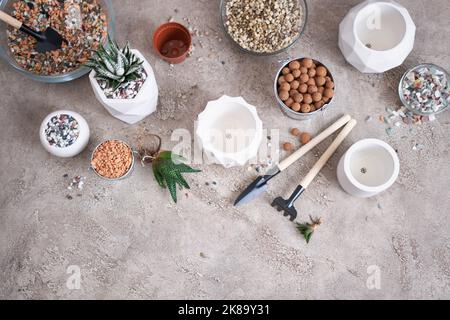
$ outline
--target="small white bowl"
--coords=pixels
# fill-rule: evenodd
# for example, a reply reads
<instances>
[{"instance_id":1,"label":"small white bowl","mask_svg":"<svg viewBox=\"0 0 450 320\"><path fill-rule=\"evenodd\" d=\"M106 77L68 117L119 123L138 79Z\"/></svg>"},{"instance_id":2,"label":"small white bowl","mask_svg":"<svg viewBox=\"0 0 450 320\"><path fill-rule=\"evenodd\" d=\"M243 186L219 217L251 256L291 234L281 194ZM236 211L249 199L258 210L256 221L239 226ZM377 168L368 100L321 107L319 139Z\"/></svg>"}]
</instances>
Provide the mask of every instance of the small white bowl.
<instances>
[{"instance_id":1,"label":"small white bowl","mask_svg":"<svg viewBox=\"0 0 450 320\"><path fill-rule=\"evenodd\" d=\"M41 143L46 151L58 157L62 157L66 158L75 156L82 152L88 144L90 136L90 130L88 125L85 119L81 115L76 112L67 110L60 110L53 112L46 117L41 124L39 134ZM55 145L51 145L47 139L45 131L50 120L51 120L54 116L67 115L72 117L76 120L78 124L79 134L75 141L70 145L66 147L60 147Z\"/></svg>"},{"instance_id":2,"label":"small white bowl","mask_svg":"<svg viewBox=\"0 0 450 320\"><path fill-rule=\"evenodd\" d=\"M393 185L399 174L400 167L398 155L392 147L383 141L376 139L365 139L357 142L349 148L347 152L341 157L337 170L337 177L342 188L351 195L364 198L370 197L385 191Z\"/></svg>"},{"instance_id":3,"label":"small white bowl","mask_svg":"<svg viewBox=\"0 0 450 320\"><path fill-rule=\"evenodd\" d=\"M241 97L231 97L224 95L219 99L208 103L205 109L198 117L198 124L196 133L199 138L204 151L212 153L218 163L225 167L242 166L257 155L262 140L263 128L262 122L258 116L255 107L249 104Z\"/></svg>"}]
</instances>

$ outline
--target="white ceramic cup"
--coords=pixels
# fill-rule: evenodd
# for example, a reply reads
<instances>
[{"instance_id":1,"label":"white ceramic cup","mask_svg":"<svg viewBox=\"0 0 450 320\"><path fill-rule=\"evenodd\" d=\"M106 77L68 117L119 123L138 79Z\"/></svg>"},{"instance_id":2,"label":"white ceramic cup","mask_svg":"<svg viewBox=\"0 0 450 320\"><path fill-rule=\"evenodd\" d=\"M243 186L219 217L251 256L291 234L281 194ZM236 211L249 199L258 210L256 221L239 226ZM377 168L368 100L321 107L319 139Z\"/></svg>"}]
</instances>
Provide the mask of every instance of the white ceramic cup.
<instances>
[{"instance_id":1,"label":"white ceramic cup","mask_svg":"<svg viewBox=\"0 0 450 320\"><path fill-rule=\"evenodd\" d=\"M87 145L89 141L90 135L90 130L88 125L85 119L78 113L73 111L65 110L59 110L49 114L43 121L40 127L39 136L40 134L40 140L45 150L54 155L58 157L72 157L77 155L83 151ZM60 147L50 144L47 140L45 132L47 125L52 117L61 115L68 115L73 117L77 121L79 130L79 135L73 144L69 146L65 147Z\"/></svg>"},{"instance_id":2,"label":"white ceramic cup","mask_svg":"<svg viewBox=\"0 0 450 320\"><path fill-rule=\"evenodd\" d=\"M258 115L255 107L249 104L241 97L230 97L225 95L217 100L209 102L203 112L199 114L196 133L200 140L203 150L212 154L217 162L225 167L242 166L257 155L262 140L263 130L263 125Z\"/></svg>"},{"instance_id":3,"label":"white ceramic cup","mask_svg":"<svg viewBox=\"0 0 450 320\"><path fill-rule=\"evenodd\" d=\"M364 198L371 197L384 191L391 187L398 177L400 167L398 155L391 146L383 141L376 139L365 139L359 141L350 147L340 160L337 170L337 176L340 184L345 191L351 195Z\"/></svg>"}]
</instances>

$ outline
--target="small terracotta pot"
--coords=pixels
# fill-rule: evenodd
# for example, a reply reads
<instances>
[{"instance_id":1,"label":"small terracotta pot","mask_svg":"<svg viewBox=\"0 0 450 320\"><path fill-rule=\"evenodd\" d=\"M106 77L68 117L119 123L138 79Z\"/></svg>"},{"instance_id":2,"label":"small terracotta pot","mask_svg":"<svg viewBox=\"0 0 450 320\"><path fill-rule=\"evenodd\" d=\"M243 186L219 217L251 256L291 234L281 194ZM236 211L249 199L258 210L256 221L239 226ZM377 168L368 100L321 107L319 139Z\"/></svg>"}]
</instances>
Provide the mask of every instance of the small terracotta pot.
<instances>
[{"instance_id":1,"label":"small terracotta pot","mask_svg":"<svg viewBox=\"0 0 450 320\"><path fill-rule=\"evenodd\" d=\"M172 64L177 64L183 62L186 58L192 43L192 38L188 29L179 23L171 22L161 25L155 32L153 38L153 47L161 57L163 59Z\"/></svg>"}]
</instances>

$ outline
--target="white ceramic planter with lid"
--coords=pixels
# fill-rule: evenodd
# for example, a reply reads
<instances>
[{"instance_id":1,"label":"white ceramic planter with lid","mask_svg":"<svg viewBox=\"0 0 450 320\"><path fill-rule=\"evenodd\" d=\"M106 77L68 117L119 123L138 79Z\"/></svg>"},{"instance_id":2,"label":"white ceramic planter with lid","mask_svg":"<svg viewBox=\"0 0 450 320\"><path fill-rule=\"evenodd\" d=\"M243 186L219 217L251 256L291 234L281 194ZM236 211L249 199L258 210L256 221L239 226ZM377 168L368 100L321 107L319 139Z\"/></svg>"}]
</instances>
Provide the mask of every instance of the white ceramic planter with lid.
<instances>
[{"instance_id":1,"label":"white ceramic planter with lid","mask_svg":"<svg viewBox=\"0 0 450 320\"><path fill-rule=\"evenodd\" d=\"M391 0L380 1L372 0L367 0L356 6L351 9L340 24L339 31L339 46L346 60L361 72L366 73L381 73L396 67L402 64L412 50L414 45L416 27L411 17L406 8Z\"/></svg>"},{"instance_id":2,"label":"white ceramic planter with lid","mask_svg":"<svg viewBox=\"0 0 450 320\"><path fill-rule=\"evenodd\" d=\"M249 160L257 156L262 139L263 130L263 126L255 107L249 104L241 97L231 97L224 95L220 99L209 102L203 112L198 115L198 124L196 133L199 138L203 150L212 154L219 164L225 167L242 166L246 164Z\"/></svg>"},{"instance_id":3,"label":"white ceramic planter with lid","mask_svg":"<svg viewBox=\"0 0 450 320\"><path fill-rule=\"evenodd\" d=\"M140 121L149 115L156 111L158 100L158 88L153 69L141 53L137 50L133 48L132 52L139 58L144 61L143 67L147 74L147 77L136 97L132 99L113 99L107 98L102 89L95 78L96 72L92 70L89 77L94 93L99 102L103 105L112 116L129 124L133 124Z\"/></svg>"},{"instance_id":4,"label":"white ceramic planter with lid","mask_svg":"<svg viewBox=\"0 0 450 320\"><path fill-rule=\"evenodd\" d=\"M88 125L85 119L78 113L73 111L65 110L59 110L49 114L42 122L39 132L40 139L41 143L45 150L54 155L58 157L62 157L66 158L75 156L82 152L86 147L89 141L90 135L90 130ZM59 147L55 145L51 145L48 140L45 132L48 124L51 119L56 116L60 116L62 115L67 115L72 117L76 120L78 124L79 134L74 143L69 146L65 147Z\"/></svg>"},{"instance_id":5,"label":"white ceramic planter with lid","mask_svg":"<svg viewBox=\"0 0 450 320\"><path fill-rule=\"evenodd\" d=\"M386 190L394 184L399 174L400 166L397 154L393 148L383 141L376 139L365 139L359 141L350 147L340 160L337 170L337 176L340 184L345 191L351 195L365 198L373 196Z\"/></svg>"}]
</instances>

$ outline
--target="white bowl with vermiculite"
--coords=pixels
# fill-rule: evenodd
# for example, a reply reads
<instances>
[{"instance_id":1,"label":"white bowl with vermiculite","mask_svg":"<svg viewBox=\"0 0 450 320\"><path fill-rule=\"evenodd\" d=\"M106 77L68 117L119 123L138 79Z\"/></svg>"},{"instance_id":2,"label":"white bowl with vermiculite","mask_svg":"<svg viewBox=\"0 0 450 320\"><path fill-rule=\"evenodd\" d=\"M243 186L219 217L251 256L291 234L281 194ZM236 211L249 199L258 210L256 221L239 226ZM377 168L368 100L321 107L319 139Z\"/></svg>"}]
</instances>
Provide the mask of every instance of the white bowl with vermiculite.
<instances>
[{"instance_id":1,"label":"white bowl with vermiculite","mask_svg":"<svg viewBox=\"0 0 450 320\"><path fill-rule=\"evenodd\" d=\"M58 110L47 115L41 124L39 134L41 143L45 150L54 155L58 157L66 158L75 156L82 152L86 147L89 141L90 135L90 130L88 125L85 119L78 113L73 111L65 110ZM52 118L61 116L62 115L66 115L72 117L76 120L78 127L79 133L73 143L67 146L63 147L58 146L50 143L47 137L46 130L50 121Z\"/></svg>"}]
</instances>

